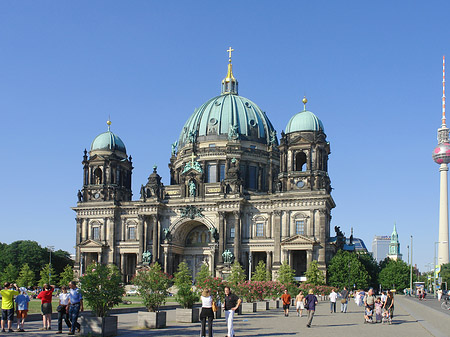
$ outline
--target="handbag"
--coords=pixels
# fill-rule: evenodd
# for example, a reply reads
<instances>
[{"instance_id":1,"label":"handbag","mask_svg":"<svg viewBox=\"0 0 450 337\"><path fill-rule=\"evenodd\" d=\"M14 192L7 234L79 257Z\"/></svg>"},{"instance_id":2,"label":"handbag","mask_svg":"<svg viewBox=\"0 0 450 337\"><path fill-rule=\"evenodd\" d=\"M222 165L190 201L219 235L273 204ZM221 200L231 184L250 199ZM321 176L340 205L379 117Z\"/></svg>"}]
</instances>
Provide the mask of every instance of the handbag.
<instances>
[{"instance_id":1,"label":"handbag","mask_svg":"<svg viewBox=\"0 0 450 337\"><path fill-rule=\"evenodd\" d=\"M347 300L345 299L341 299L341 303L343 304L347 303Z\"/></svg>"},{"instance_id":2,"label":"handbag","mask_svg":"<svg viewBox=\"0 0 450 337\"><path fill-rule=\"evenodd\" d=\"M212 303L212 310L213 312L217 312L218 310L218 308L214 300Z\"/></svg>"},{"instance_id":3,"label":"handbag","mask_svg":"<svg viewBox=\"0 0 450 337\"><path fill-rule=\"evenodd\" d=\"M65 308L64 307L63 305L58 305L56 310L58 311L56 312L63 312Z\"/></svg>"}]
</instances>

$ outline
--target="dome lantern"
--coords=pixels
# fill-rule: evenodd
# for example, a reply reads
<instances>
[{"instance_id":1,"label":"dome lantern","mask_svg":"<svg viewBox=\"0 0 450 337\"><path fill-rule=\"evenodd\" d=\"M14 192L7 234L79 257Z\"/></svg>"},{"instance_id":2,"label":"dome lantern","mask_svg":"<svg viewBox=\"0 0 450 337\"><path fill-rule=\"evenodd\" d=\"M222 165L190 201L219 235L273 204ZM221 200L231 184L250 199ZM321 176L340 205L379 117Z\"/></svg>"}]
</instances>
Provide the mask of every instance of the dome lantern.
<instances>
[{"instance_id":1,"label":"dome lantern","mask_svg":"<svg viewBox=\"0 0 450 337\"><path fill-rule=\"evenodd\" d=\"M238 82L234 76L232 70L232 63L231 58L232 52L235 50L230 47L227 51L229 53L229 57L228 70L226 77L222 81L222 94L233 94L237 95L238 93Z\"/></svg>"}]
</instances>

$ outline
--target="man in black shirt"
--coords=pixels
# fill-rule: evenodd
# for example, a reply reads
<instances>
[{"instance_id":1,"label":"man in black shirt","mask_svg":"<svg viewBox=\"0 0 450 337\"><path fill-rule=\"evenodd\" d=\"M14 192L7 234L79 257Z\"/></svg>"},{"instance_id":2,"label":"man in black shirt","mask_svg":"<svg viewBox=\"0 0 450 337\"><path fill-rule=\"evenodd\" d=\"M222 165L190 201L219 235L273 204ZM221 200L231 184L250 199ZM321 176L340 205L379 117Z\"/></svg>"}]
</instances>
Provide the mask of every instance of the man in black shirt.
<instances>
[{"instance_id":1,"label":"man in black shirt","mask_svg":"<svg viewBox=\"0 0 450 337\"><path fill-rule=\"evenodd\" d=\"M235 311L239 308L239 306L241 303L241 299L236 295L232 293L231 293L230 289L227 285L224 289L225 295L225 300L223 305L224 307L225 313L225 317L227 324L227 328L228 332L227 337L234 337L233 320Z\"/></svg>"},{"instance_id":2,"label":"man in black shirt","mask_svg":"<svg viewBox=\"0 0 450 337\"><path fill-rule=\"evenodd\" d=\"M344 287L340 294L342 298L341 301L341 312L346 313L347 311L347 306L349 293L346 287Z\"/></svg>"}]
</instances>

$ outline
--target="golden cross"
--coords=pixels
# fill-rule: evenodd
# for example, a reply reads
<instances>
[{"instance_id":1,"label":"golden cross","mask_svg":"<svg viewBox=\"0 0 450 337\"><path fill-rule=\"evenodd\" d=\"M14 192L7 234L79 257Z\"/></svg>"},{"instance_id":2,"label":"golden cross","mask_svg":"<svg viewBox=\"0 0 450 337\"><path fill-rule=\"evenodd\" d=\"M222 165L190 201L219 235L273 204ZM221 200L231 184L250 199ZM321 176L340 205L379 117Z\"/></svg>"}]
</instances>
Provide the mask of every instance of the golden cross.
<instances>
[{"instance_id":1,"label":"golden cross","mask_svg":"<svg viewBox=\"0 0 450 337\"><path fill-rule=\"evenodd\" d=\"M231 48L233 47L228 47L230 48L226 51L229 53L229 58L231 62L232 52L235 50Z\"/></svg>"},{"instance_id":2,"label":"golden cross","mask_svg":"<svg viewBox=\"0 0 450 337\"><path fill-rule=\"evenodd\" d=\"M193 168L194 163L195 155L193 152L191 155L191 165Z\"/></svg>"}]
</instances>

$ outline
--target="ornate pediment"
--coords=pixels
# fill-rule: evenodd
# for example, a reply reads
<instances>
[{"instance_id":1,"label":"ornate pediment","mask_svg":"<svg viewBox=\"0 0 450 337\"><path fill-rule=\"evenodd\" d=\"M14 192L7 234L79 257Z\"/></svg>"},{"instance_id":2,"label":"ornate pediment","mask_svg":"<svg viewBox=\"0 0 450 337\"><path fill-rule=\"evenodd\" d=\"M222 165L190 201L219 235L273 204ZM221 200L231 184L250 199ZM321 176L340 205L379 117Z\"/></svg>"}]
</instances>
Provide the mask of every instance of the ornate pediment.
<instances>
[{"instance_id":1,"label":"ornate pediment","mask_svg":"<svg viewBox=\"0 0 450 337\"><path fill-rule=\"evenodd\" d=\"M79 247L86 248L100 248L105 246L101 243L97 241L89 239L87 239L79 244Z\"/></svg>"},{"instance_id":2,"label":"ornate pediment","mask_svg":"<svg viewBox=\"0 0 450 337\"><path fill-rule=\"evenodd\" d=\"M283 240L281 243L281 245L312 245L316 243L315 239L310 238L303 235L297 235L299 234L292 236Z\"/></svg>"}]
</instances>

